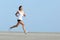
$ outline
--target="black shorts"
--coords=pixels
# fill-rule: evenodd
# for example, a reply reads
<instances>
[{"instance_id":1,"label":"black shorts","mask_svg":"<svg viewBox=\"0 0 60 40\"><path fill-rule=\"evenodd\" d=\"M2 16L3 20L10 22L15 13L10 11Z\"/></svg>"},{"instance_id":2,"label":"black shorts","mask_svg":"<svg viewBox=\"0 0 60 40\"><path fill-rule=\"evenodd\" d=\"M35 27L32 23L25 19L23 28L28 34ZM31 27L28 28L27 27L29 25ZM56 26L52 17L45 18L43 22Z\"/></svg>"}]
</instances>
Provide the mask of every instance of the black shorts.
<instances>
[{"instance_id":1,"label":"black shorts","mask_svg":"<svg viewBox=\"0 0 60 40\"><path fill-rule=\"evenodd\" d=\"M22 21L18 19L17 21Z\"/></svg>"}]
</instances>

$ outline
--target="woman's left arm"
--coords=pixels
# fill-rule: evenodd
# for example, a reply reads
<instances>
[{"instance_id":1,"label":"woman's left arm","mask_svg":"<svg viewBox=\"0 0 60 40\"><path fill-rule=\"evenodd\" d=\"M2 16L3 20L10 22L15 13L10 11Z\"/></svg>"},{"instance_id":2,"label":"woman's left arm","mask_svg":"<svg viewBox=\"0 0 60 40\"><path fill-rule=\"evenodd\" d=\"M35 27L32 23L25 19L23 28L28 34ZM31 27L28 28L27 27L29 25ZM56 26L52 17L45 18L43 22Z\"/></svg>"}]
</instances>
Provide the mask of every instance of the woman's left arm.
<instances>
[{"instance_id":1,"label":"woman's left arm","mask_svg":"<svg viewBox=\"0 0 60 40\"><path fill-rule=\"evenodd\" d=\"M24 14L24 18L26 16L25 12Z\"/></svg>"}]
</instances>

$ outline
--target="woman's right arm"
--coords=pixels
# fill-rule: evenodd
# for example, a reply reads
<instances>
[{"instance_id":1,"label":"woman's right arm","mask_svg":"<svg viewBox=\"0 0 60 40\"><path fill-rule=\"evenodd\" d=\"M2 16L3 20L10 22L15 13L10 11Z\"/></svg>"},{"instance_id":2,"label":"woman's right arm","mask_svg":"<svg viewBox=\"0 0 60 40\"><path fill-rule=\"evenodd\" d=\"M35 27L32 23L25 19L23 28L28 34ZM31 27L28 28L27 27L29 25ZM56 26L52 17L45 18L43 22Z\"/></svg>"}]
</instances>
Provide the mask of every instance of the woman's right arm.
<instances>
[{"instance_id":1,"label":"woman's right arm","mask_svg":"<svg viewBox=\"0 0 60 40\"><path fill-rule=\"evenodd\" d=\"M16 15L20 13L17 11L15 15L18 17L18 15Z\"/></svg>"}]
</instances>

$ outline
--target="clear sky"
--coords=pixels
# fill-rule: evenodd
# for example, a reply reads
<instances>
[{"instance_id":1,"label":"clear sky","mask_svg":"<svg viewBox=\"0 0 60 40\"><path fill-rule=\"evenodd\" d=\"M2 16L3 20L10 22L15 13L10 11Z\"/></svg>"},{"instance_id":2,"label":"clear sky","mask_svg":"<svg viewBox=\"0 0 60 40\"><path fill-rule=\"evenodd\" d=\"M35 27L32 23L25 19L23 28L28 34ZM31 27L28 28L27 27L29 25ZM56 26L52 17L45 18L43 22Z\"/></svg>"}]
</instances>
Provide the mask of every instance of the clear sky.
<instances>
[{"instance_id":1,"label":"clear sky","mask_svg":"<svg viewBox=\"0 0 60 40\"><path fill-rule=\"evenodd\" d=\"M23 20L25 24L26 30L32 32L60 32L60 0L0 0L0 31L8 31L9 27L10 27L16 24L17 22L17 20L15 14L18 9L19 5L23 5L23 8L25 12L27 15L25 18L23 17L24 20ZM23 31L21 25L18 27L11 30L13 31Z\"/></svg>"}]
</instances>

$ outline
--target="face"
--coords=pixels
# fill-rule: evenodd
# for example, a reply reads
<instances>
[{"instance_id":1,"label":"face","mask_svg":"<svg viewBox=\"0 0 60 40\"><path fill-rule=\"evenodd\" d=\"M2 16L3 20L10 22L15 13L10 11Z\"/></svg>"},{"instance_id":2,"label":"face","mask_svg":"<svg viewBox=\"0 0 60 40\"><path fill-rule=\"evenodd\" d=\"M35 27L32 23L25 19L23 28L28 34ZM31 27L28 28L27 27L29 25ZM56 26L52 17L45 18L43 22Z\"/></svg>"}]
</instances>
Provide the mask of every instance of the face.
<instances>
[{"instance_id":1,"label":"face","mask_svg":"<svg viewBox=\"0 0 60 40\"><path fill-rule=\"evenodd\" d=\"M22 7L19 9L22 10Z\"/></svg>"},{"instance_id":2,"label":"face","mask_svg":"<svg viewBox=\"0 0 60 40\"><path fill-rule=\"evenodd\" d=\"M21 11L23 9L21 6Z\"/></svg>"},{"instance_id":3,"label":"face","mask_svg":"<svg viewBox=\"0 0 60 40\"><path fill-rule=\"evenodd\" d=\"M22 6L19 6L19 10L23 10Z\"/></svg>"}]
</instances>

